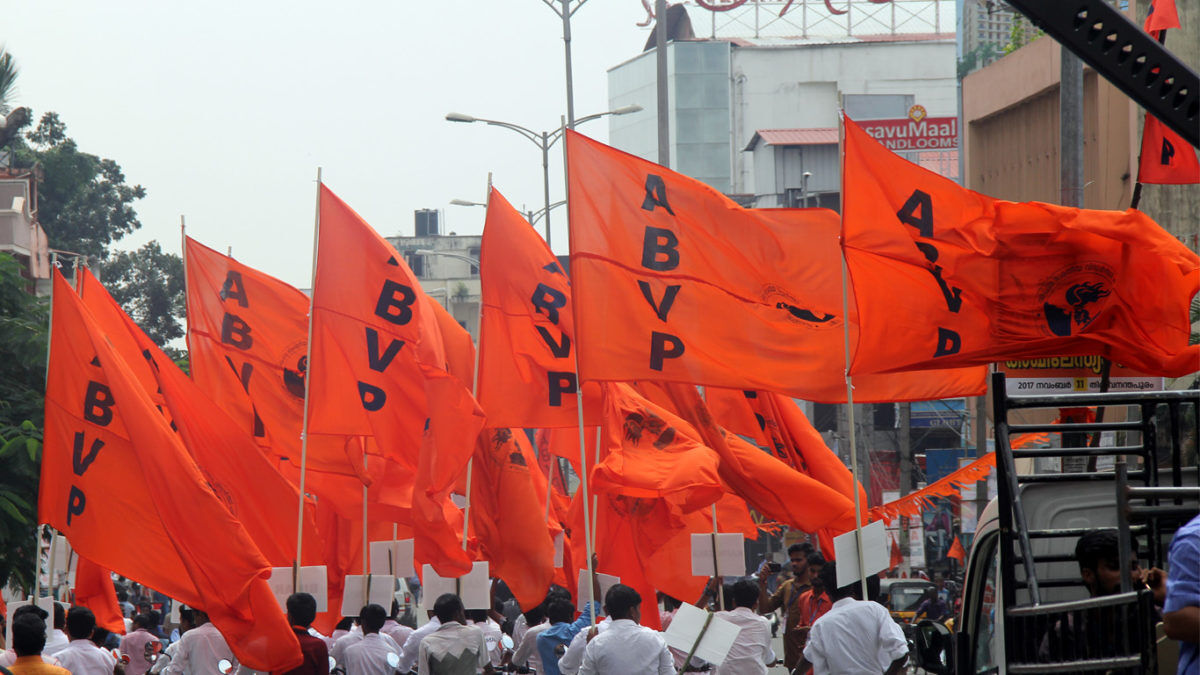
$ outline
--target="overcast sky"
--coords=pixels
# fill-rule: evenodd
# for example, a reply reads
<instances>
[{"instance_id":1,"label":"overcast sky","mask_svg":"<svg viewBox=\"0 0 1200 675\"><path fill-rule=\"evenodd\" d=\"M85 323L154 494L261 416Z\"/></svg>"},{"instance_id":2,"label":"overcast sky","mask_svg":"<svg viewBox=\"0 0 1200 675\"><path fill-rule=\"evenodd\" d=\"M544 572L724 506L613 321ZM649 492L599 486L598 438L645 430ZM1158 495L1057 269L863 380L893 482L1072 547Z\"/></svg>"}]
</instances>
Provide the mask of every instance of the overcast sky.
<instances>
[{"instance_id":1,"label":"overcast sky","mask_svg":"<svg viewBox=\"0 0 1200 675\"><path fill-rule=\"evenodd\" d=\"M509 130L444 121L450 111L509 121L540 131L556 128L566 108L561 21L541 0L345 0L337 2L244 0L195 3L142 0L1 2L0 39L21 68L14 103L32 108L36 116L56 110L82 150L118 161L129 182L145 186L148 196L136 204L143 229L121 241L118 248L134 248L153 238L178 254L180 214L185 216L190 235L297 286L309 286L316 169L321 165L325 182L384 235L412 234L415 208L444 208L446 228L461 234L482 232L483 208L447 205L453 197L483 202L488 171L498 189L516 206L542 207L540 149ZM588 0L572 18L576 117L607 109L606 69L640 53L650 30L634 25L647 17L640 0ZM552 150L552 202L562 198L561 144ZM553 211L555 250L565 252L565 211ZM608 126L601 120L580 129L604 141Z\"/></svg>"}]
</instances>

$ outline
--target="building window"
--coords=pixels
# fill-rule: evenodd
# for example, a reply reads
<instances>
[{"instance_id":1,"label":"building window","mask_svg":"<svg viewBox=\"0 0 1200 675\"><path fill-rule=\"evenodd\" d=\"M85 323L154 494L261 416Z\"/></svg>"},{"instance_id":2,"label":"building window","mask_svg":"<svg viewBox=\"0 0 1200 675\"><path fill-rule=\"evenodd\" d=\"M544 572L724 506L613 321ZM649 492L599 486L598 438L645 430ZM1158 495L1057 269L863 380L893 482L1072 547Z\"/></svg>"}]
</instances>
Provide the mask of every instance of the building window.
<instances>
[{"instance_id":1,"label":"building window","mask_svg":"<svg viewBox=\"0 0 1200 675\"><path fill-rule=\"evenodd\" d=\"M407 252L404 254L407 263L415 276L419 278L424 278L425 275L424 256L411 252Z\"/></svg>"},{"instance_id":2,"label":"building window","mask_svg":"<svg viewBox=\"0 0 1200 675\"><path fill-rule=\"evenodd\" d=\"M481 247L470 247L468 253L469 257L475 260L480 260L481 254ZM479 265L472 263L470 266L470 276L479 276Z\"/></svg>"}]
</instances>

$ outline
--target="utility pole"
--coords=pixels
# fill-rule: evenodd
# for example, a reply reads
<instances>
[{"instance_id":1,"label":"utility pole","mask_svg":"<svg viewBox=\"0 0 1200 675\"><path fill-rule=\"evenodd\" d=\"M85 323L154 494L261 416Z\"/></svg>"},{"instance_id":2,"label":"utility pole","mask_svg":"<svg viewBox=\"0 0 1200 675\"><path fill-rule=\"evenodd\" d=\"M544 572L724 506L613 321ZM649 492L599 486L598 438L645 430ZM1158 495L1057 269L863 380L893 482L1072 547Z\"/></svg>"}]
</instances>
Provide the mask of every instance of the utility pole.
<instances>
[{"instance_id":1,"label":"utility pole","mask_svg":"<svg viewBox=\"0 0 1200 675\"><path fill-rule=\"evenodd\" d=\"M656 0L655 8L656 24L657 109L658 131L658 163L665 167L670 167L670 151L668 95L668 67L666 47L667 41L667 4L666 0Z\"/></svg>"},{"instance_id":2,"label":"utility pole","mask_svg":"<svg viewBox=\"0 0 1200 675\"><path fill-rule=\"evenodd\" d=\"M907 402L898 403L899 411L898 435L899 469L899 492L901 497L910 494L912 483L913 458L911 436L911 403ZM908 563L911 553L909 537L909 518L901 516L900 521L900 547L905 558L902 568L906 573L911 573Z\"/></svg>"}]
</instances>

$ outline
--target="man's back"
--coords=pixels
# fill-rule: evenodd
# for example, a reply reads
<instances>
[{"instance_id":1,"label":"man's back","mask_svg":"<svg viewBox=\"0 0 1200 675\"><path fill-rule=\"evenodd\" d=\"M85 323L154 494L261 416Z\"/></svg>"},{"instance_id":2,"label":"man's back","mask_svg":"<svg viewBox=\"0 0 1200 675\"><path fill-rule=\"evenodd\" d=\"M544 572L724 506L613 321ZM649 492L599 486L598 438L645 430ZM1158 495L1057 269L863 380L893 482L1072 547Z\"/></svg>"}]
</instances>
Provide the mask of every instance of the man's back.
<instances>
[{"instance_id":1,"label":"man's back","mask_svg":"<svg viewBox=\"0 0 1200 675\"><path fill-rule=\"evenodd\" d=\"M674 675L675 671L672 658L661 635L628 619L619 619L613 621L607 630L594 638L587 644L582 665L579 670L580 675L618 675L645 674Z\"/></svg>"},{"instance_id":2,"label":"man's back","mask_svg":"<svg viewBox=\"0 0 1200 675\"><path fill-rule=\"evenodd\" d=\"M10 671L14 675L71 675L69 671L62 667L53 665L44 661L41 655L33 655L35 656L17 657L12 665L8 667Z\"/></svg>"},{"instance_id":3,"label":"man's back","mask_svg":"<svg viewBox=\"0 0 1200 675\"><path fill-rule=\"evenodd\" d=\"M396 666L399 662L400 654L394 642L379 633L374 632L364 635L361 639L346 648L344 654L344 664L347 675L390 675L396 670Z\"/></svg>"},{"instance_id":4,"label":"man's back","mask_svg":"<svg viewBox=\"0 0 1200 675\"><path fill-rule=\"evenodd\" d=\"M69 642L68 646L58 651L56 655L62 666L67 669L74 675L111 675L116 664L116 659L108 652L98 647L87 639L78 639Z\"/></svg>"},{"instance_id":5,"label":"man's back","mask_svg":"<svg viewBox=\"0 0 1200 675\"><path fill-rule=\"evenodd\" d=\"M293 626L293 630L299 642L304 660L300 666L288 671L279 671L284 675L326 675L329 671L329 652L324 640L312 635L304 628Z\"/></svg>"},{"instance_id":6,"label":"man's back","mask_svg":"<svg viewBox=\"0 0 1200 675\"><path fill-rule=\"evenodd\" d=\"M128 656L130 660L126 667L126 675L143 675L153 664L147 657L147 646L161 641L144 628L138 628L121 638L120 650L124 655Z\"/></svg>"},{"instance_id":7,"label":"man's back","mask_svg":"<svg viewBox=\"0 0 1200 675\"><path fill-rule=\"evenodd\" d=\"M220 661L227 660L236 665L236 659L224 638L212 623L205 623L186 632L180 639L178 652L167 667L166 672L190 675L222 675L218 669Z\"/></svg>"},{"instance_id":8,"label":"man's back","mask_svg":"<svg viewBox=\"0 0 1200 675\"><path fill-rule=\"evenodd\" d=\"M852 598L844 598L837 601L829 611L815 622L811 630L804 656L813 667L816 675L828 673L840 675L879 675L886 672L893 662L908 653L907 642L901 630L891 617L887 609L875 602L859 601Z\"/></svg>"},{"instance_id":9,"label":"man's back","mask_svg":"<svg viewBox=\"0 0 1200 675\"><path fill-rule=\"evenodd\" d=\"M483 669L490 661L487 647L482 629L476 625L463 625L454 620L443 624L435 631L426 636L419 647L418 670L419 675L471 675Z\"/></svg>"},{"instance_id":10,"label":"man's back","mask_svg":"<svg viewBox=\"0 0 1200 675\"><path fill-rule=\"evenodd\" d=\"M767 670L766 664L775 660L775 655L771 647L771 638L770 621L746 607L739 607L733 610L718 612L716 616L740 627L740 631L724 661L714 672L718 675L766 675Z\"/></svg>"}]
</instances>

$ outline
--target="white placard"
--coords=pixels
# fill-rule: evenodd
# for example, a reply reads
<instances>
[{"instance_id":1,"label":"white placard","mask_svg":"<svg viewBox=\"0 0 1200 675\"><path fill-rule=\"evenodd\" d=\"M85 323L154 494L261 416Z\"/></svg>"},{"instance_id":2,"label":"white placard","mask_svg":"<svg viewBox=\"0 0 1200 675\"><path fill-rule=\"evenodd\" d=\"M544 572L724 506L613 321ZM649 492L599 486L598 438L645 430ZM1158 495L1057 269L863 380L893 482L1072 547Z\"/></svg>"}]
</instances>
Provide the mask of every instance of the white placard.
<instances>
[{"instance_id":1,"label":"white placard","mask_svg":"<svg viewBox=\"0 0 1200 675\"><path fill-rule=\"evenodd\" d=\"M327 569L325 565L320 566L301 566L296 592L305 592L310 594L316 599L318 612L324 612L328 610L328 598ZM293 592L292 567L277 567L272 569L272 573L268 581L269 586L282 607L286 610L286 600ZM358 616L356 612L349 616Z\"/></svg>"},{"instance_id":2,"label":"white placard","mask_svg":"<svg viewBox=\"0 0 1200 675\"><path fill-rule=\"evenodd\" d=\"M47 596L38 598L37 605L42 609L48 613L47 619L45 621L47 638L49 638L53 629L54 615L54 606L56 602L52 596ZM66 608L64 605L64 613Z\"/></svg>"},{"instance_id":3,"label":"white placard","mask_svg":"<svg viewBox=\"0 0 1200 675\"><path fill-rule=\"evenodd\" d=\"M591 593L591 587L588 581L587 568L580 568L577 584L577 610L582 611ZM599 596L594 600L601 605L597 614L603 614L603 600L610 588L621 582L619 577L595 572L599 588Z\"/></svg>"},{"instance_id":4,"label":"white placard","mask_svg":"<svg viewBox=\"0 0 1200 675\"><path fill-rule=\"evenodd\" d=\"M484 561L474 562L470 572L460 578L442 577L428 564L422 566L422 590L421 607L431 611L438 597L447 593L459 595L466 610L479 609L487 610L491 608L490 580L488 563Z\"/></svg>"},{"instance_id":5,"label":"white placard","mask_svg":"<svg viewBox=\"0 0 1200 675\"><path fill-rule=\"evenodd\" d=\"M553 567L557 569L562 567L564 563L564 537L562 531L555 534L553 541L554 549L554 554Z\"/></svg>"},{"instance_id":6,"label":"white placard","mask_svg":"<svg viewBox=\"0 0 1200 675\"><path fill-rule=\"evenodd\" d=\"M399 577L410 577L415 575L413 560L414 543L412 539L371 542L369 543L369 557L370 573L375 574L388 574Z\"/></svg>"},{"instance_id":7,"label":"white placard","mask_svg":"<svg viewBox=\"0 0 1200 675\"><path fill-rule=\"evenodd\" d=\"M28 600L15 600L7 602L7 620L5 623L5 645L12 645L12 618L17 608L31 604Z\"/></svg>"},{"instance_id":8,"label":"white placard","mask_svg":"<svg viewBox=\"0 0 1200 675\"><path fill-rule=\"evenodd\" d=\"M740 577L746 575L743 535L739 533L728 533L708 534L692 533L691 538L691 559L692 575L705 577L724 576L735 576ZM716 542L715 569L713 546L715 537Z\"/></svg>"},{"instance_id":9,"label":"white placard","mask_svg":"<svg viewBox=\"0 0 1200 675\"><path fill-rule=\"evenodd\" d=\"M862 528L863 551L865 566L865 574L870 575L875 574L887 568L889 559L884 522L881 520L870 523ZM852 530L834 538L836 560L837 580L839 588L860 580L861 576L855 530Z\"/></svg>"},{"instance_id":10,"label":"white placard","mask_svg":"<svg viewBox=\"0 0 1200 675\"><path fill-rule=\"evenodd\" d=\"M396 585L395 577L390 575L346 575L341 605L341 616L358 616L364 604L378 604L389 612ZM365 586L367 593L363 595ZM366 596L367 602L363 601Z\"/></svg>"},{"instance_id":11,"label":"white placard","mask_svg":"<svg viewBox=\"0 0 1200 675\"><path fill-rule=\"evenodd\" d=\"M705 624L708 612L688 603L684 603L679 607L664 637L668 645L686 654L696 645L694 657L715 665L721 665L741 631L741 627L714 615L705 630ZM698 645L695 644L702 631L704 633Z\"/></svg>"},{"instance_id":12,"label":"white placard","mask_svg":"<svg viewBox=\"0 0 1200 675\"><path fill-rule=\"evenodd\" d=\"M180 613L181 603L177 600L173 600L171 603L171 608L168 614L166 621L167 624L177 626L180 624Z\"/></svg>"}]
</instances>

